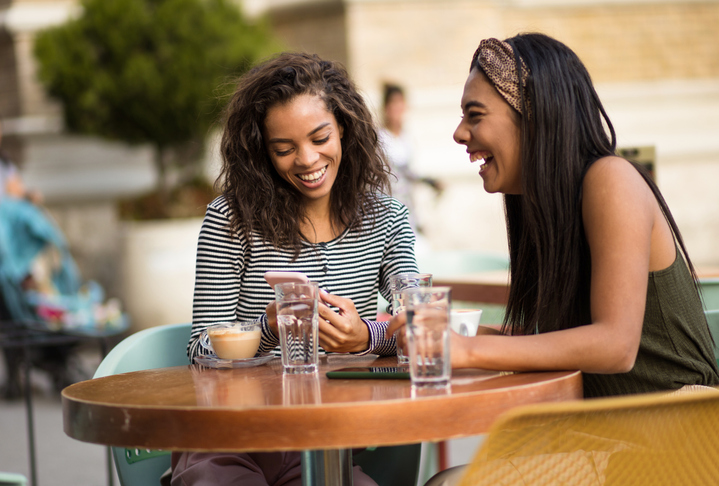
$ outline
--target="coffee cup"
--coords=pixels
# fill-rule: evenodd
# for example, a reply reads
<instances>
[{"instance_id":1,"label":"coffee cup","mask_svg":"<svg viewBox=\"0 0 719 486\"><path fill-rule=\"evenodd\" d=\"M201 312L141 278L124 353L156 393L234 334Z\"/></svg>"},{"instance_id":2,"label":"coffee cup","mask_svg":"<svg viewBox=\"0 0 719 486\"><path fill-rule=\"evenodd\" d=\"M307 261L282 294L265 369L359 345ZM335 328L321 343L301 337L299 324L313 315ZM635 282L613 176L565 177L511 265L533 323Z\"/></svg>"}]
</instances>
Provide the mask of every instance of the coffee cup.
<instances>
[{"instance_id":1,"label":"coffee cup","mask_svg":"<svg viewBox=\"0 0 719 486\"><path fill-rule=\"evenodd\" d=\"M259 321L238 321L236 322L228 322L215 324L208 327L207 331L207 335L211 349L220 359L245 359L254 357L260 345L261 333Z\"/></svg>"},{"instance_id":2,"label":"coffee cup","mask_svg":"<svg viewBox=\"0 0 719 486\"><path fill-rule=\"evenodd\" d=\"M479 325L482 312L481 309L452 309L450 317L450 328L462 336L476 336Z\"/></svg>"}]
</instances>

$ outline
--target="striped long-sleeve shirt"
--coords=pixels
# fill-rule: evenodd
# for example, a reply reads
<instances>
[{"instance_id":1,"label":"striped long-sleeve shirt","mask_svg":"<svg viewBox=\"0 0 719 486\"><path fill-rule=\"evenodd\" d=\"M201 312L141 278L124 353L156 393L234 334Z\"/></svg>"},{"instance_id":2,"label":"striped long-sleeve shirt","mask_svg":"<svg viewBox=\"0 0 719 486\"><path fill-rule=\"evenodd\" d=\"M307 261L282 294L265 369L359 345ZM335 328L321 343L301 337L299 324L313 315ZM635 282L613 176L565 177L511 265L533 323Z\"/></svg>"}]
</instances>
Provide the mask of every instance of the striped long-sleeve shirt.
<instances>
[{"instance_id":1,"label":"striped long-sleeve shirt","mask_svg":"<svg viewBox=\"0 0 719 486\"><path fill-rule=\"evenodd\" d=\"M264 279L265 271L300 271L329 293L353 300L360 316L368 327L370 335L369 348L364 352L385 355L396 353L395 339L384 339L387 322L375 322L378 291L390 302L389 275L418 271L414 253L415 236L409 224L407 208L392 197L382 196L375 210L374 226L368 218L360 227L347 229L332 241L313 244L304 241L299 255L294 261L292 250L275 248L254 233L249 241L241 234L231 235L229 231L230 209L224 197L220 196L208 205L198 241L193 309L193 325L187 351L191 361L195 356L206 353L198 342L201 334L210 323L239 320L262 320L262 338L258 355L276 351L279 341L269 328L265 311L266 305L274 299L274 292Z\"/></svg>"}]
</instances>

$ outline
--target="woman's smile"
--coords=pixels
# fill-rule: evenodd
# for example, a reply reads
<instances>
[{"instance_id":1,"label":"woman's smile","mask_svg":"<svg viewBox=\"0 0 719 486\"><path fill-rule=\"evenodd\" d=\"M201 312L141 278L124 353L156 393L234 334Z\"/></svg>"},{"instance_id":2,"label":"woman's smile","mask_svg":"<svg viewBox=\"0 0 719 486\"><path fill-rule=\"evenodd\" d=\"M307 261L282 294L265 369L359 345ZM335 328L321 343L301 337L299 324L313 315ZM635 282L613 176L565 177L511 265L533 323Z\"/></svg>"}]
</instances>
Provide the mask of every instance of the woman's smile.
<instances>
[{"instance_id":1,"label":"woman's smile","mask_svg":"<svg viewBox=\"0 0 719 486\"><path fill-rule=\"evenodd\" d=\"M327 171L327 166L325 166L309 173L305 173L297 174L297 177L301 179L305 185L309 186L313 186L321 184Z\"/></svg>"},{"instance_id":2,"label":"woman's smile","mask_svg":"<svg viewBox=\"0 0 719 486\"><path fill-rule=\"evenodd\" d=\"M456 142L466 146L470 162L482 161L478 173L483 179L485 191L492 193L521 194L521 168L519 122L519 115L499 94L483 73L475 69L470 74L466 82L461 105L463 113L462 120L455 131L454 137Z\"/></svg>"},{"instance_id":3,"label":"woman's smile","mask_svg":"<svg viewBox=\"0 0 719 486\"><path fill-rule=\"evenodd\" d=\"M277 173L302 195L307 203L329 204L329 197L338 172L342 154L341 140L343 131L321 97L315 95L303 94L286 103L275 105L269 109L265 119L264 133L268 154Z\"/></svg>"},{"instance_id":4,"label":"woman's smile","mask_svg":"<svg viewBox=\"0 0 719 486\"><path fill-rule=\"evenodd\" d=\"M473 163L477 161L481 161L479 172L480 176L485 172L486 172L493 160L493 156L490 152L482 151L477 151L475 152L470 152L470 162Z\"/></svg>"}]
</instances>

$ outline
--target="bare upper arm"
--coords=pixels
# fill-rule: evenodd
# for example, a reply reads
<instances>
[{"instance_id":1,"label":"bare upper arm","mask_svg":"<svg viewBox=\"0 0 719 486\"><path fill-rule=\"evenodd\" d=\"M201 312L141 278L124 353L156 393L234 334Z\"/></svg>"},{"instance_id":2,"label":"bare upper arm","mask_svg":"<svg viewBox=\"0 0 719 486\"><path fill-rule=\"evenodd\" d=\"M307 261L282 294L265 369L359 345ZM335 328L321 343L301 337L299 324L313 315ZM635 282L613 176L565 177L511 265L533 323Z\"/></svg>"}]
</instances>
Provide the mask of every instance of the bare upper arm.
<instances>
[{"instance_id":1,"label":"bare upper arm","mask_svg":"<svg viewBox=\"0 0 719 486\"><path fill-rule=\"evenodd\" d=\"M637 352L644 314L649 271L652 263L667 263L662 268L670 265L674 257L673 242L670 231L666 236L667 227L655 197L648 185L632 165L618 157L606 157L595 162L586 175L583 185L583 199L582 212L585 231L591 254L591 311L593 323L611 327L611 332L616 333L617 345L627 346L628 352ZM668 242L671 246L671 254L666 252Z\"/></svg>"}]
</instances>

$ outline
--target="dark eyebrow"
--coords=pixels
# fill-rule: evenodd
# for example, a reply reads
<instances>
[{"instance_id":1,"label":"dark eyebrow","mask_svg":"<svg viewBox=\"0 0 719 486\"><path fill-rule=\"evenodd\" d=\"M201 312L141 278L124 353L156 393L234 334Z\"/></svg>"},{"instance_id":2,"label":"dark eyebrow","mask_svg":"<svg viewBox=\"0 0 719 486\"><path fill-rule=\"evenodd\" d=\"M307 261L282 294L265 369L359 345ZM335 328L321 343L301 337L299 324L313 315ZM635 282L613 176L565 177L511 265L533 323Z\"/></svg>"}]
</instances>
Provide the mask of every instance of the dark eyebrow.
<instances>
[{"instance_id":1,"label":"dark eyebrow","mask_svg":"<svg viewBox=\"0 0 719 486\"><path fill-rule=\"evenodd\" d=\"M319 131L327 126L331 125L330 124L329 122L324 122L326 123L321 124L316 128L310 132L309 131L308 136L312 136L313 135Z\"/></svg>"},{"instance_id":2,"label":"dark eyebrow","mask_svg":"<svg viewBox=\"0 0 719 486\"><path fill-rule=\"evenodd\" d=\"M313 135L324 128L330 125L332 125L328 122L321 124L317 127L308 133L307 136L309 137ZM289 139L272 138L267 142L270 143L290 143L293 141Z\"/></svg>"},{"instance_id":3,"label":"dark eyebrow","mask_svg":"<svg viewBox=\"0 0 719 486\"><path fill-rule=\"evenodd\" d=\"M471 108L476 108L487 109L486 105L478 101L469 101L462 107L463 111L467 111Z\"/></svg>"}]
</instances>

